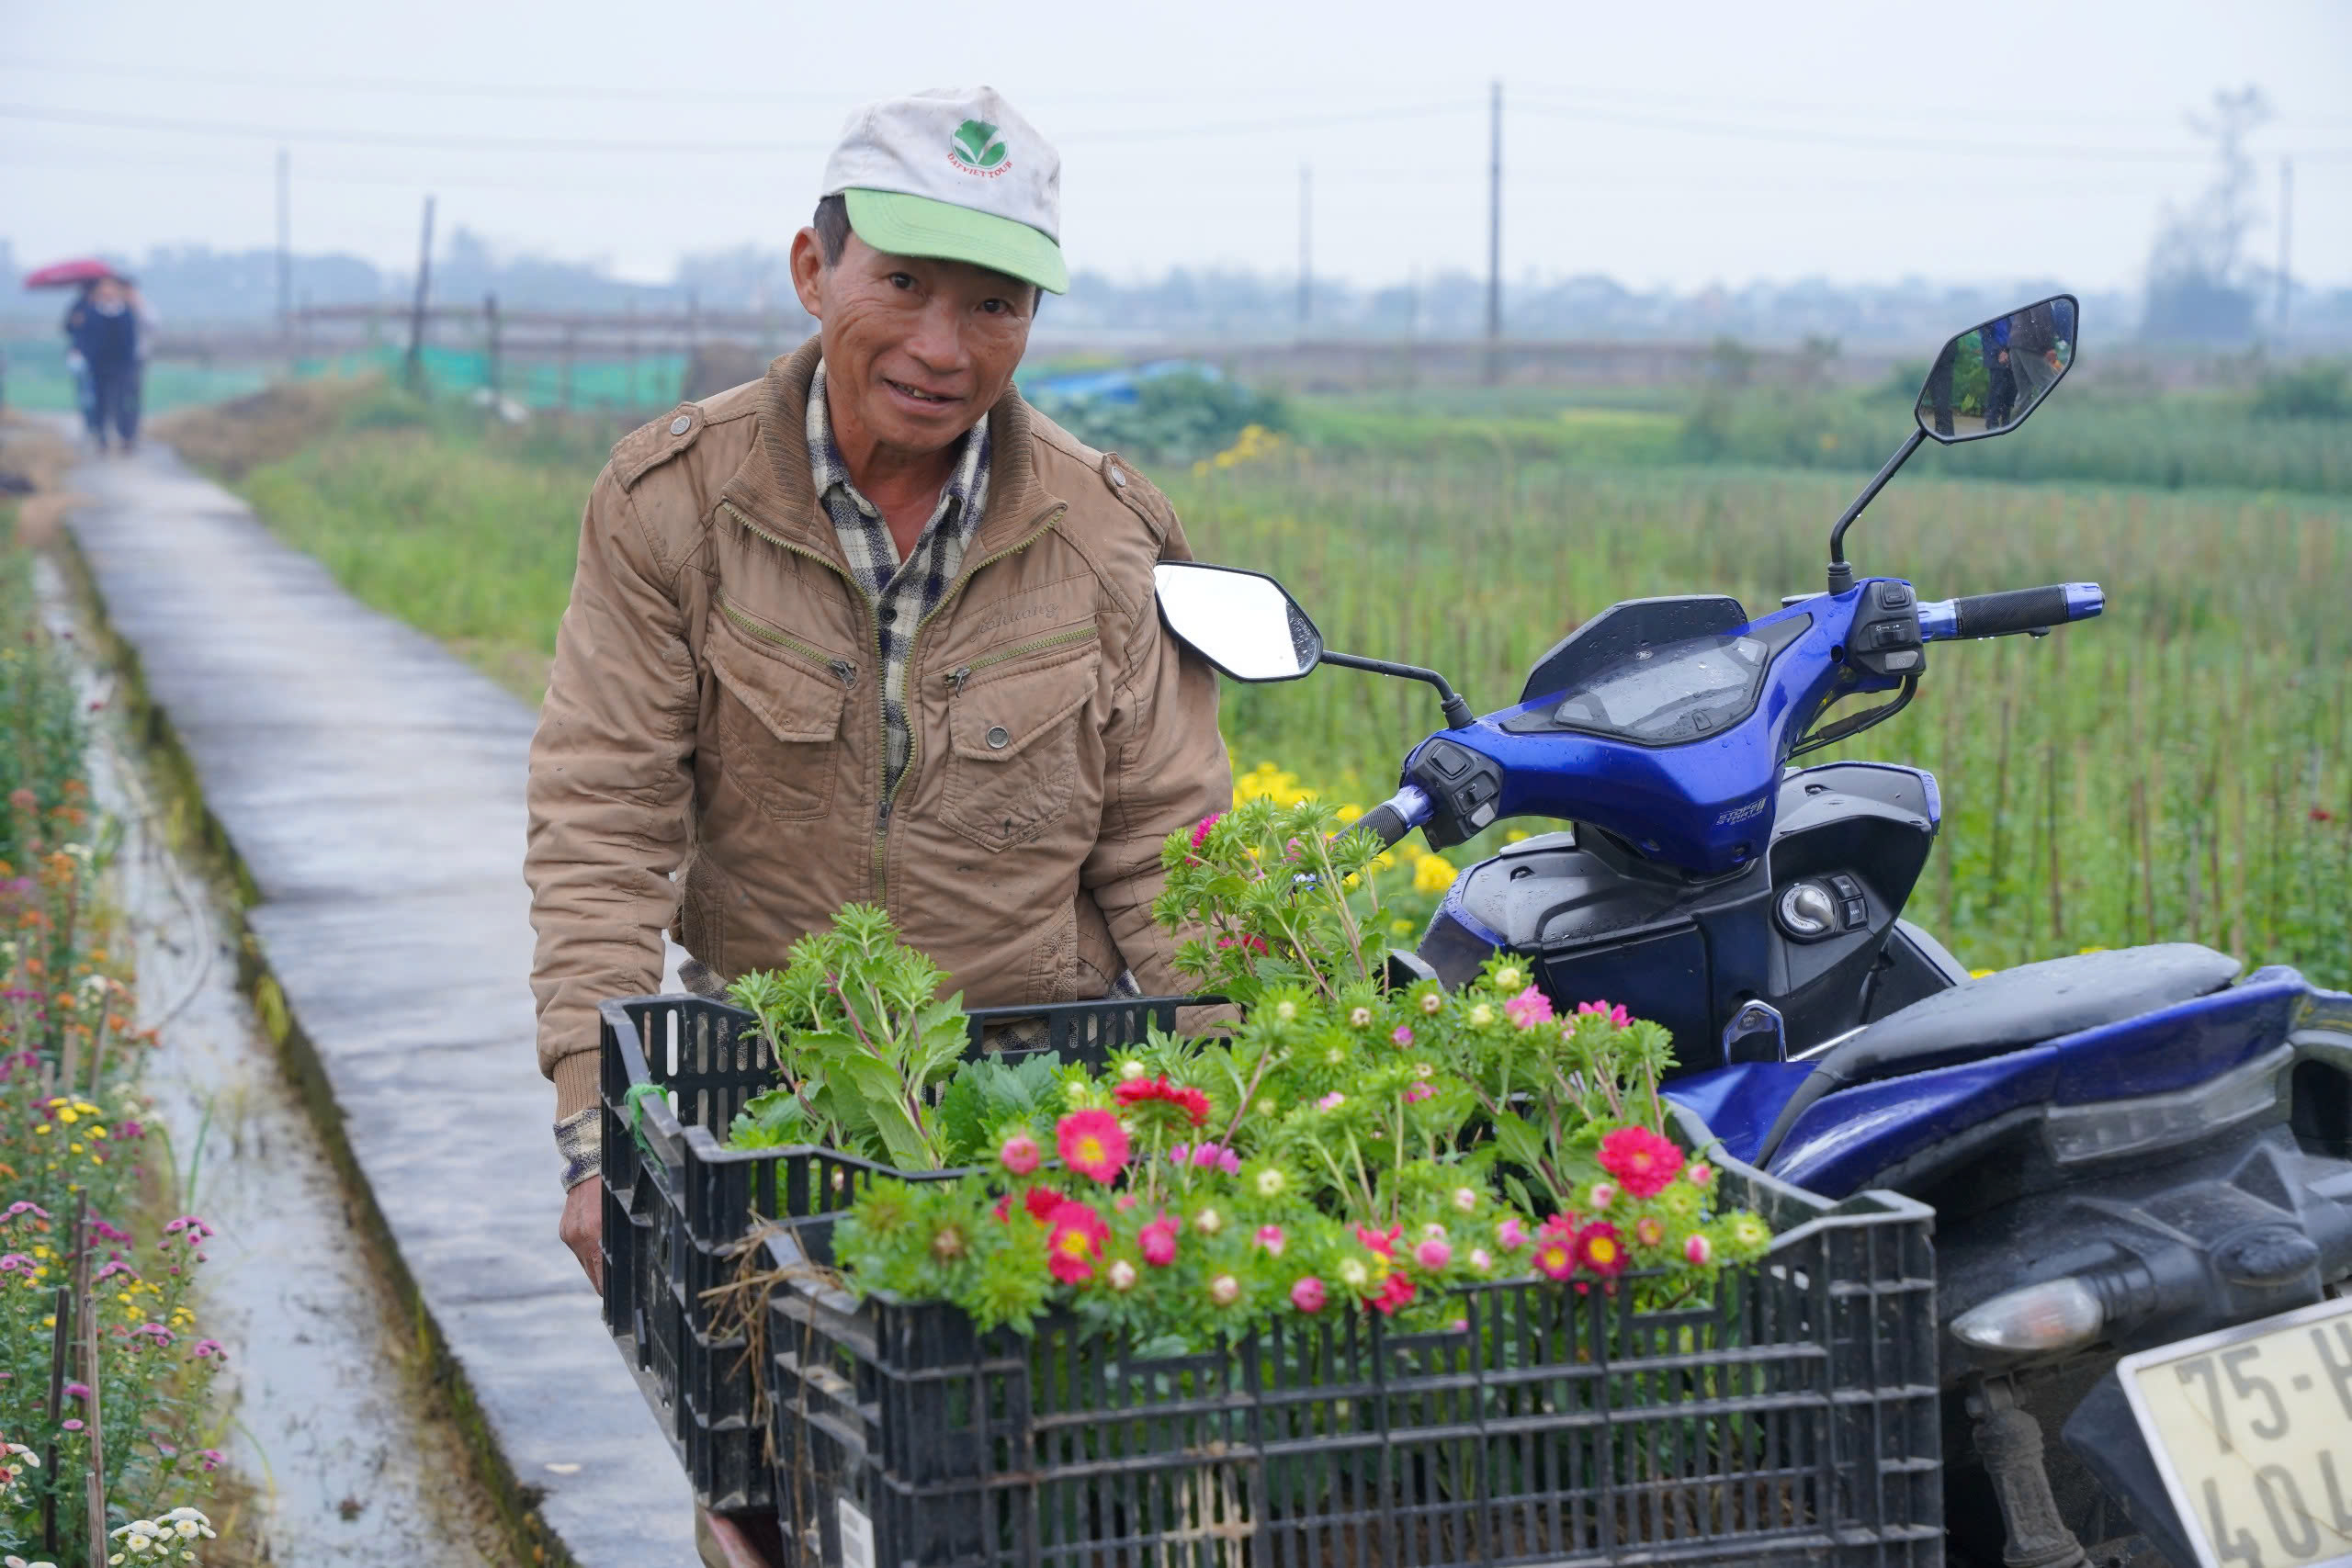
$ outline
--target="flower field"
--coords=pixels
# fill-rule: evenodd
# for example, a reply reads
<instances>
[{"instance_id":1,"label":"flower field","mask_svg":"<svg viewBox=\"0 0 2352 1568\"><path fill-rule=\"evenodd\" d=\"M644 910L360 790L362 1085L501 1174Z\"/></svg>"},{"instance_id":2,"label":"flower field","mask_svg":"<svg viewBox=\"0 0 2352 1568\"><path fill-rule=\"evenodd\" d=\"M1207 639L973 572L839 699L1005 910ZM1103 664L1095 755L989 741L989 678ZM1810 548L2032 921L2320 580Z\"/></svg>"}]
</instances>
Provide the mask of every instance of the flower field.
<instances>
[{"instance_id":1,"label":"flower field","mask_svg":"<svg viewBox=\"0 0 2352 1568\"><path fill-rule=\"evenodd\" d=\"M107 899L105 872L114 838L82 778L85 736L71 675L35 619L24 556L0 548L0 703L13 739L0 755L0 1548L9 1563L192 1562L213 1528L198 1506L213 1493L220 1426L208 1392L225 1353L202 1329L198 1279L211 1229L198 1216L175 1213L175 1159L139 1087L153 1034L138 1030L126 933Z\"/></svg>"}]
</instances>

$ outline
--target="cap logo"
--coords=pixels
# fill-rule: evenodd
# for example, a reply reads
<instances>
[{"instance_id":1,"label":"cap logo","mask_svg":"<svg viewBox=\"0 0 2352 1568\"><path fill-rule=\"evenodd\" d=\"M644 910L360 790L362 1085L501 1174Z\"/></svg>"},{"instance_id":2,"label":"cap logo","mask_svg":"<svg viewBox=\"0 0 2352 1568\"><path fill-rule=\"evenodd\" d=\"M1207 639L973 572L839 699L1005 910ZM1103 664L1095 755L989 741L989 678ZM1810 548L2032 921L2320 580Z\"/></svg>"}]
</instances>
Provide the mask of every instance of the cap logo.
<instances>
[{"instance_id":1,"label":"cap logo","mask_svg":"<svg viewBox=\"0 0 2352 1568\"><path fill-rule=\"evenodd\" d=\"M994 124L979 119L967 119L959 125L951 137L948 155L952 164L966 173L992 178L1008 170L1007 149Z\"/></svg>"}]
</instances>

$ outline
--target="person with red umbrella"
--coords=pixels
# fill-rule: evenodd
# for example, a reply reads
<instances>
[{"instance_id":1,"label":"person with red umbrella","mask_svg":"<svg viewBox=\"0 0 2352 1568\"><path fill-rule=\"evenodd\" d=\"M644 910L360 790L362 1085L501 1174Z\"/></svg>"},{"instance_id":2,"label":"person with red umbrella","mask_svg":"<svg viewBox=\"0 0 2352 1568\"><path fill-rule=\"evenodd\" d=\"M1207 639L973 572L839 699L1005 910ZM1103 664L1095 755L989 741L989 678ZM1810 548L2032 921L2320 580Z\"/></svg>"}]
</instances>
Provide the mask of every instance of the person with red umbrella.
<instances>
[{"instance_id":1,"label":"person with red umbrella","mask_svg":"<svg viewBox=\"0 0 2352 1568\"><path fill-rule=\"evenodd\" d=\"M95 280L65 318L65 331L73 351L85 364L90 389L84 414L93 438L103 451L111 434L126 453L135 448L141 409L141 355L140 339L140 316L134 293L128 280L112 275Z\"/></svg>"},{"instance_id":2,"label":"person with red umbrella","mask_svg":"<svg viewBox=\"0 0 2352 1568\"><path fill-rule=\"evenodd\" d=\"M27 289L72 287L79 291L61 323L69 342L68 365L75 379L77 403L93 441L103 450L110 429L128 451L135 443L140 413L141 373L145 357L142 329L147 314L132 283L102 259L85 257L52 264L25 276Z\"/></svg>"}]
</instances>

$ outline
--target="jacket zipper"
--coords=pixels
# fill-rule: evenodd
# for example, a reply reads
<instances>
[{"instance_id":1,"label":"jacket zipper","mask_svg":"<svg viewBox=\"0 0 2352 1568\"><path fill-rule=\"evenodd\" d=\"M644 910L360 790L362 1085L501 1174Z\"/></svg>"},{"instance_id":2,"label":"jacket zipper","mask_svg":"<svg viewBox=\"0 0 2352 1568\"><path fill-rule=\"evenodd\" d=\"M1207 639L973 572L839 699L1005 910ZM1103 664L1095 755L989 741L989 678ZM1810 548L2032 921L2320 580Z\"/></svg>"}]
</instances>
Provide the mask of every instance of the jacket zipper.
<instances>
[{"instance_id":1,"label":"jacket zipper","mask_svg":"<svg viewBox=\"0 0 2352 1568\"><path fill-rule=\"evenodd\" d=\"M825 666L847 687L854 686L858 667L854 661L830 654L777 629L721 599L718 608L728 619L748 634Z\"/></svg>"},{"instance_id":2,"label":"jacket zipper","mask_svg":"<svg viewBox=\"0 0 2352 1568\"><path fill-rule=\"evenodd\" d=\"M1099 636L1098 627L1091 626L1036 638L991 654L946 673L944 679L952 692L959 692L971 675L978 671L1013 659L1057 647L1092 639Z\"/></svg>"}]
</instances>

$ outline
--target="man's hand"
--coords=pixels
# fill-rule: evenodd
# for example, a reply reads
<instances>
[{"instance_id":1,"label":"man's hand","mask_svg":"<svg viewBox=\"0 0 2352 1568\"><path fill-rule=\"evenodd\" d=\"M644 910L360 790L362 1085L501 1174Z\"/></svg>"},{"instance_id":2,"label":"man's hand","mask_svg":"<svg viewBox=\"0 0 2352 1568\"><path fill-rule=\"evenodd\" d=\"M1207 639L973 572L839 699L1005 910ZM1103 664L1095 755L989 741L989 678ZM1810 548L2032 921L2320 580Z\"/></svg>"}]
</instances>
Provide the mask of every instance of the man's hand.
<instances>
[{"instance_id":1,"label":"man's hand","mask_svg":"<svg viewBox=\"0 0 2352 1568\"><path fill-rule=\"evenodd\" d=\"M604 1186L600 1177L590 1177L569 1189L559 1229L560 1239L571 1250L600 1295L605 1292L601 1247Z\"/></svg>"}]
</instances>

